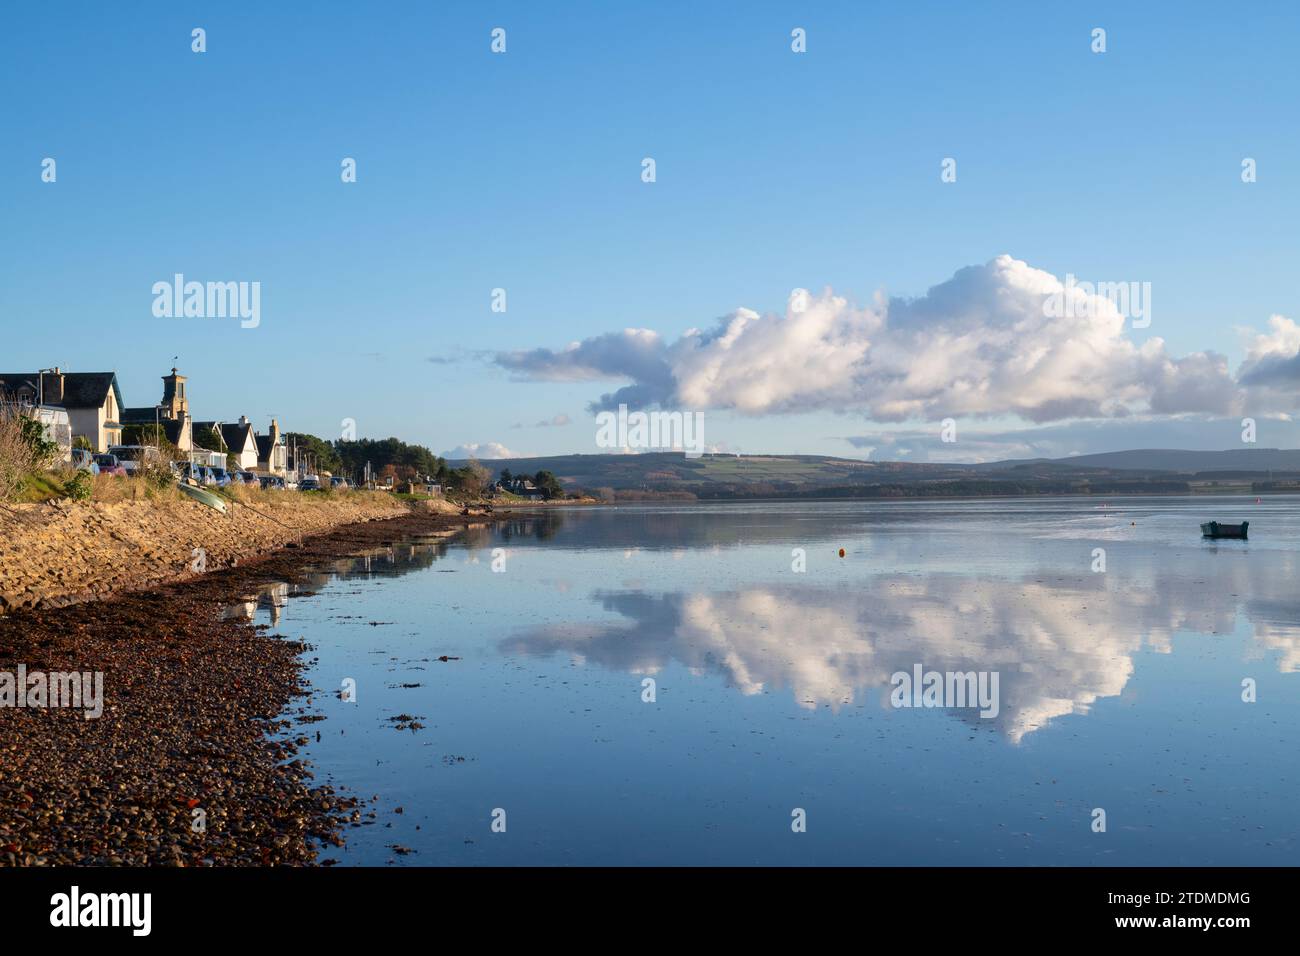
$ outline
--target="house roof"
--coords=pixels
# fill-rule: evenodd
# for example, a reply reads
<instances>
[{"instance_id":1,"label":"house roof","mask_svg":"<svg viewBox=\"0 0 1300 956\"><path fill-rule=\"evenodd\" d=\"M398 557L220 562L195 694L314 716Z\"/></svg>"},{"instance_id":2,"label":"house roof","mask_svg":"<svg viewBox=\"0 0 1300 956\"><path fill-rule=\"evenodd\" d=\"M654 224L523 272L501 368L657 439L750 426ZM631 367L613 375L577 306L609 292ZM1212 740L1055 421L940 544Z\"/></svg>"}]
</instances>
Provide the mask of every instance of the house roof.
<instances>
[{"instance_id":1,"label":"house roof","mask_svg":"<svg viewBox=\"0 0 1300 956\"><path fill-rule=\"evenodd\" d=\"M25 389L35 393L37 389L36 373L0 373L0 393L16 393Z\"/></svg>"},{"instance_id":2,"label":"house roof","mask_svg":"<svg viewBox=\"0 0 1300 956\"><path fill-rule=\"evenodd\" d=\"M270 435L256 435L255 439L257 450L257 454L259 461L269 461L274 444Z\"/></svg>"},{"instance_id":3,"label":"house roof","mask_svg":"<svg viewBox=\"0 0 1300 956\"><path fill-rule=\"evenodd\" d=\"M180 420L164 418L159 422L168 441L175 445L179 445L184 423Z\"/></svg>"},{"instance_id":4,"label":"house roof","mask_svg":"<svg viewBox=\"0 0 1300 956\"><path fill-rule=\"evenodd\" d=\"M123 404L115 372L61 372L63 379L63 398L58 404L65 408L100 408L104 404L111 389L117 408L122 410ZM0 373L0 389L10 391L26 387L36 390L39 376L36 372L19 373Z\"/></svg>"},{"instance_id":5,"label":"house roof","mask_svg":"<svg viewBox=\"0 0 1300 956\"><path fill-rule=\"evenodd\" d=\"M196 446L205 447L204 443L212 441L214 436L224 446L217 451L226 450L228 447L222 434L220 423L215 421L192 421L192 441Z\"/></svg>"},{"instance_id":6,"label":"house roof","mask_svg":"<svg viewBox=\"0 0 1300 956\"><path fill-rule=\"evenodd\" d=\"M161 414L155 419L155 408L151 407L122 409L120 423L126 425L153 425L156 421L162 428L164 434L170 442L178 445L184 422L178 419L173 419Z\"/></svg>"},{"instance_id":7,"label":"house roof","mask_svg":"<svg viewBox=\"0 0 1300 956\"><path fill-rule=\"evenodd\" d=\"M220 424L221 435L228 448L234 451L243 452L247 447L249 438L253 435L252 423L237 423Z\"/></svg>"}]
</instances>

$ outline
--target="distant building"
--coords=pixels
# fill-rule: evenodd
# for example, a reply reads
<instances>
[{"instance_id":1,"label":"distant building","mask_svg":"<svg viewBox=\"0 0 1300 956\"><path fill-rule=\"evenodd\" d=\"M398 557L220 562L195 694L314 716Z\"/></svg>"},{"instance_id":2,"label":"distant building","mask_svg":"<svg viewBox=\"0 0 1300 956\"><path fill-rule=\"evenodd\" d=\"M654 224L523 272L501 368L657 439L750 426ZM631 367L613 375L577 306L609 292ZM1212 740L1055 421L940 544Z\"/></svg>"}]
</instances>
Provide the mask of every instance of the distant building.
<instances>
[{"instance_id":1,"label":"distant building","mask_svg":"<svg viewBox=\"0 0 1300 956\"><path fill-rule=\"evenodd\" d=\"M277 421L272 419L268 435L255 435L257 451L257 469L263 473L282 476L287 473L287 451L285 438L281 433Z\"/></svg>"},{"instance_id":2,"label":"distant building","mask_svg":"<svg viewBox=\"0 0 1300 956\"><path fill-rule=\"evenodd\" d=\"M224 452L207 451L202 449L193 449L189 454L190 460L193 464L216 468L224 468L226 464L226 456Z\"/></svg>"},{"instance_id":3,"label":"distant building","mask_svg":"<svg viewBox=\"0 0 1300 956\"><path fill-rule=\"evenodd\" d=\"M510 493L531 500L539 500L545 497L544 492L536 486L532 480L524 477L515 477L508 481L498 481L494 486L496 490Z\"/></svg>"},{"instance_id":4,"label":"distant building","mask_svg":"<svg viewBox=\"0 0 1300 956\"><path fill-rule=\"evenodd\" d=\"M66 409L58 406L31 406L25 407L24 413L30 415L42 424L44 436L47 440L54 442L58 448L58 460L65 462L72 462L72 433L69 416Z\"/></svg>"},{"instance_id":5,"label":"distant building","mask_svg":"<svg viewBox=\"0 0 1300 956\"><path fill-rule=\"evenodd\" d=\"M228 453L235 458L237 467L242 470L252 470L258 466L258 451L252 424L245 416L241 416L238 422L219 425L220 432Z\"/></svg>"},{"instance_id":6,"label":"distant building","mask_svg":"<svg viewBox=\"0 0 1300 956\"><path fill-rule=\"evenodd\" d=\"M396 487L399 492L414 494L421 494L439 497L443 496L443 486L429 479L416 477L416 479L398 483Z\"/></svg>"},{"instance_id":7,"label":"distant building","mask_svg":"<svg viewBox=\"0 0 1300 956\"><path fill-rule=\"evenodd\" d=\"M106 452L109 446L120 443L122 402L120 389L114 372L64 372L57 367L40 373L0 373L0 396L7 400L32 405L61 408L66 412L73 439L83 436L95 452Z\"/></svg>"},{"instance_id":8,"label":"distant building","mask_svg":"<svg viewBox=\"0 0 1300 956\"><path fill-rule=\"evenodd\" d=\"M167 440L177 447L179 451L187 453L193 449L193 425L189 412L188 398L186 394L187 377L179 375L177 369L173 367L170 375L163 376L164 387L162 400L158 406L125 408L122 417L122 424L149 425L157 423L161 428Z\"/></svg>"}]
</instances>

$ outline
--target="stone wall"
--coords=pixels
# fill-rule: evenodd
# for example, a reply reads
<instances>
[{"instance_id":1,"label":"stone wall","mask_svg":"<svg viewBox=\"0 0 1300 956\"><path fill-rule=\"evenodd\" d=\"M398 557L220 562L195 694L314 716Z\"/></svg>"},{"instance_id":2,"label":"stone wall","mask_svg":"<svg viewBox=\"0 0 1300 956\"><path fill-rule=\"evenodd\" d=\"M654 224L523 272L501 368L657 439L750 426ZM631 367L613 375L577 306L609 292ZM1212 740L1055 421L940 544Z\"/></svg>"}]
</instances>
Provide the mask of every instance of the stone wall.
<instances>
[{"instance_id":1,"label":"stone wall","mask_svg":"<svg viewBox=\"0 0 1300 956\"><path fill-rule=\"evenodd\" d=\"M225 515L184 497L137 501L8 505L0 509L0 612L22 607L55 607L190 576L200 548L205 569L212 570L283 547L305 536L322 533L345 524L409 515L408 505L382 493L357 492L320 497L284 492L264 495L250 505L232 504Z\"/></svg>"}]
</instances>

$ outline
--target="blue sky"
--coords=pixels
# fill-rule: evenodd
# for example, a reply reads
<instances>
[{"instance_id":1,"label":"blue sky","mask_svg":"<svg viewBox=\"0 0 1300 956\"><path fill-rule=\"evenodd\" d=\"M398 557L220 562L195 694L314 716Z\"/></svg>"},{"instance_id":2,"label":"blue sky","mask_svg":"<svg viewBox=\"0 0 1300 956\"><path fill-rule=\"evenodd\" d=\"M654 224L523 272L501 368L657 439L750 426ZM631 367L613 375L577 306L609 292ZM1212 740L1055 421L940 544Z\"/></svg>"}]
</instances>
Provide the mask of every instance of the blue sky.
<instances>
[{"instance_id":1,"label":"blue sky","mask_svg":"<svg viewBox=\"0 0 1300 956\"><path fill-rule=\"evenodd\" d=\"M1300 252L1295 42L1300 14L1294 4L835 4L345 4L154 4L29 6L6 12L0 36L0 316L5 324L0 367L117 370L128 405L153 404L174 355L189 379L196 418L279 417L284 426L335 438L345 417L366 437L397 435L441 450L489 441L532 454L596 451L589 402L630 383L625 377L501 366L498 353L563 347L629 328L655 329L668 344L741 308L783 314L792 288L827 289L861 307L877 294L910 298L1005 253L1051 275L1152 283L1152 327L1124 332L1136 347L1155 335L1174 359L1208 350L1224 356L1232 374L1249 355L1239 327L1264 331L1271 314L1300 318L1294 267ZM808 397L751 411L715 390L705 411L707 440L730 450L852 455L914 447L938 427L939 407L883 421L878 397ZM955 416L964 434L990 433L995 457L1027 428L1051 428L1053 452L1128 447L1177 433L1183 446L1230 447L1241 408L1200 417L1178 405L1175 420L1128 407L1122 433L1061 420L1031 422L1010 407ZM262 283L261 325L243 330L235 319L155 318L150 287L179 271L192 279ZM1262 445L1295 445L1284 385L1259 406ZM507 30L507 53L490 53L491 28ZM340 182L342 158L357 159L358 183ZM942 158L957 158L958 182L940 182ZM1258 182L1241 183L1242 157L1258 161ZM806 28L808 53L790 51L792 28ZM190 51L192 28L207 30L207 53ZM1092 28L1107 29L1107 52L1090 51ZM507 289L507 313L489 310L495 287ZM57 182L41 182L42 158L57 160ZM641 182L641 160L655 158L657 182ZM862 441L894 431L899 442Z\"/></svg>"}]
</instances>

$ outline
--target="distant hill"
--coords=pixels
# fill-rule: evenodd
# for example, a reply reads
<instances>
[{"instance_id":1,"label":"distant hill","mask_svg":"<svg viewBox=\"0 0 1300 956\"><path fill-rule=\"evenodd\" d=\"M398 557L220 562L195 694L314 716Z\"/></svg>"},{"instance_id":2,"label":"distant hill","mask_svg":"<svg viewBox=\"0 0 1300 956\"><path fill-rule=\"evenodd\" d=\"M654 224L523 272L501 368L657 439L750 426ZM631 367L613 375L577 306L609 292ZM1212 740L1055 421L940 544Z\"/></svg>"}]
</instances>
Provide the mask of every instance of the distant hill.
<instances>
[{"instance_id":1,"label":"distant hill","mask_svg":"<svg viewBox=\"0 0 1300 956\"><path fill-rule=\"evenodd\" d=\"M554 473L567 490L614 490L620 499L661 495L707 498L882 497L1047 494L1185 493L1207 489L1212 482L1226 480L1262 485L1258 490L1293 490L1267 481L1300 481L1300 450L1232 449L1221 451L1190 451L1170 449L1142 449L1054 459L1011 460L980 464L873 461L810 455L707 455L691 460L678 451L635 454L585 454L482 461L495 477L505 468L516 474ZM465 462L449 461L453 468Z\"/></svg>"},{"instance_id":2,"label":"distant hill","mask_svg":"<svg viewBox=\"0 0 1300 956\"><path fill-rule=\"evenodd\" d=\"M535 474L539 470L551 470L564 485L586 488L669 488L674 486L719 483L783 482L801 485L816 485L864 480L893 464L819 456L752 456L708 455L688 460L681 452L655 452L639 454L583 454L513 459L485 460L480 462L495 475L508 468L513 473ZM464 462L448 460L449 466L456 467Z\"/></svg>"},{"instance_id":3,"label":"distant hill","mask_svg":"<svg viewBox=\"0 0 1300 956\"><path fill-rule=\"evenodd\" d=\"M1217 471L1300 471L1300 449L1240 448L1220 451L1195 451L1171 449L1142 449L1075 456L1059 459L1008 460L980 465L978 469L986 471L1047 464L1064 468L1179 472L1186 474Z\"/></svg>"}]
</instances>

